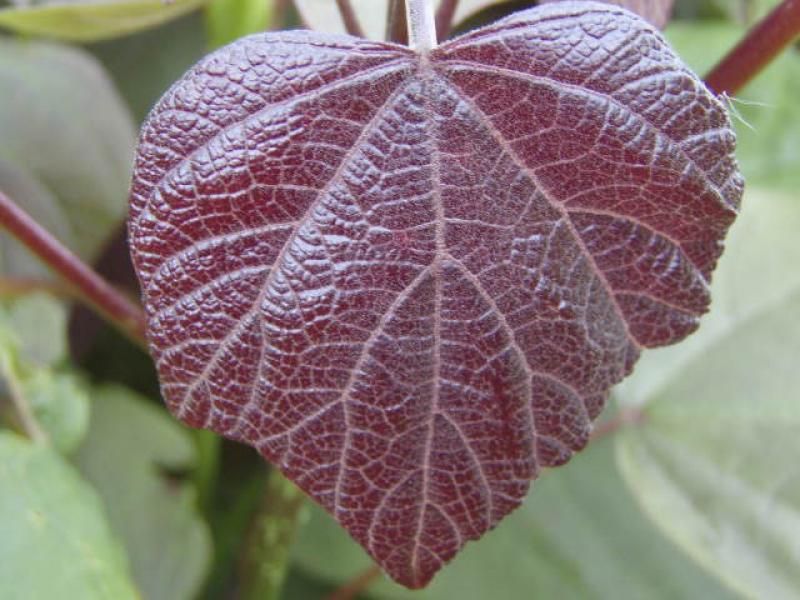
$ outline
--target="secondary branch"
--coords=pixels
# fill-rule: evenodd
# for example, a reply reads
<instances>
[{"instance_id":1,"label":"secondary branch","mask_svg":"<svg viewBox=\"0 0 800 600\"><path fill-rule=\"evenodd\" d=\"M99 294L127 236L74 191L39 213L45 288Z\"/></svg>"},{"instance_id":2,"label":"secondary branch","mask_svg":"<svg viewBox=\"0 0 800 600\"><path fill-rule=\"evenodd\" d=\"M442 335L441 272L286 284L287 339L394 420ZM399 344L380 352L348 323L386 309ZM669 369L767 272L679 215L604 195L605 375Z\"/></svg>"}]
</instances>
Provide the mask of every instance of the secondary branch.
<instances>
[{"instance_id":1,"label":"secondary branch","mask_svg":"<svg viewBox=\"0 0 800 600\"><path fill-rule=\"evenodd\" d=\"M408 31L406 19L405 4L405 0L390 0L387 15L386 40L403 45L408 45Z\"/></svg>"},{"instance_id":2,"label":"secondary branch","mask_svg":"<svg viewBox=\"0 0 800 600\"><path fill-rule=\"evenodd\" d=\"M749 31L741 41L711 70L704 80L711 90L718 94L735 95L788 45L800 32L800 0L784 0L780 5Z\"/></svg>"},{"instance_id":3,"label":"secondary branch","mask_svg":"<svg viewBox=\"0 0 800 600\"><path fill-rule=\"evenodd\" d=\"M145 345L144 315L137 306L107 282L40 225L29 215L4 194L0 191L0 224L52 269L78 290L80 294L113 324L117 326L132 339L141 345Z\"/></svg>"},{"instance_id":4,"label":"secondary branch","mask_svg":"<svg viewBox=\"0 0 800 600\"><path fill-rule=\"evenodd\" d=\"M337 5L347 33L354 36L363 38L365 35L350 0L336 0Z\"/></svg>"}]
</instances>

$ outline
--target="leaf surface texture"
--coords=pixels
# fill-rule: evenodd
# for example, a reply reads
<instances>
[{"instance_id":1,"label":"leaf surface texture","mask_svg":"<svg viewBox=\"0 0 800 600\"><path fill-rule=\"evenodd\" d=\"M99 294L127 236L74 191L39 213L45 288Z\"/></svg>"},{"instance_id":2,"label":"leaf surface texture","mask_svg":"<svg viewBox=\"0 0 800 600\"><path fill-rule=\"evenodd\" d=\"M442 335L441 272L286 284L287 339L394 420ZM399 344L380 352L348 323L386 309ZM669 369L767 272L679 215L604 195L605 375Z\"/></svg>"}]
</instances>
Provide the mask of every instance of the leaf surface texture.
<instances>
[{"instance_id":1,"label":"leaf surface texture","mask_svg":"<svg viewBox=\"0 0 800 600\"><path fill-rule=\"evenodd\" d=\"M584 445L610 388L630 371L642 348L676 342L694 330L708 303L708 282L743 187L732 154L735 143L725 111L649 25L625 11L599 3L568 3L523 12L449 42L423 57L402 46L307 32L273 33L248 37L205 58L164 96L143 128L131 196L130 238L148 312L150 340L168 406L183 421L251 444L332 513L397 582L421 588L467 541L479 537L519 504L541 468L561 464Z\"/></svg>"}]
</instances>

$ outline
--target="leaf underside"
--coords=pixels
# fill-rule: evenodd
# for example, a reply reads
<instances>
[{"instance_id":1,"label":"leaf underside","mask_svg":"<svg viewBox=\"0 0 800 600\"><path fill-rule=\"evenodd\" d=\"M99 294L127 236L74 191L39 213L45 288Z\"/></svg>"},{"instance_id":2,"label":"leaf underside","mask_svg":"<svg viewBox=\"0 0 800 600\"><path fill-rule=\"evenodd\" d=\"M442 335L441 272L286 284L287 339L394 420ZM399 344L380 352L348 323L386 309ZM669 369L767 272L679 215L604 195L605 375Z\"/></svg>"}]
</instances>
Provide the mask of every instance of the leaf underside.
<instances>
[{"instance_id":1,"label":"leaf underside","mask_svg":"<svg viewBox=\"0 0 800 600\"><path fill-rule=\"evenodd\" d=\"M425 58L396 45L310 32L267 33L245 38L203 59L162 98L143 128L131 195L130 239L148 313L150 343L168 406L182 421L251 444L337 518L395 580L409 587L422 587L468 540L476 539L517 506L541 468L561 464L584 445L610 388L631 370L641 348L673 343L694 330L708 303L708 280L740 201L742 182L732 155L735 141L724 109L645 21L609 5L573 2L526 11L442 45Z\"/></svg>"}]
</instances>

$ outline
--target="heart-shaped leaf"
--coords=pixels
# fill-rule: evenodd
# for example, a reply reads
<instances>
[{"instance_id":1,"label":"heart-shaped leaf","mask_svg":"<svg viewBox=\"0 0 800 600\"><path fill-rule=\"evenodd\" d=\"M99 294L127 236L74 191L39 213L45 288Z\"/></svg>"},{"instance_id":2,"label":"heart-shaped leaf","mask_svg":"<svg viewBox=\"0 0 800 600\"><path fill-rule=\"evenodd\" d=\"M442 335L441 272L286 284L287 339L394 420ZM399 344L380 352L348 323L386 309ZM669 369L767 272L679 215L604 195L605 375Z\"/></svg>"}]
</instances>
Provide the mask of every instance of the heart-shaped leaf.
<instances>
[{"instance_id":1,"label":"heart-shaped leaf","mask_svg":"<svg viewBox=\"0 0 800 600\"><path fill-rule=\"evenodd\" d=\"M397 582L421 587L469 540L479 537L519 504L540 468L564 463L583 446L610 387L630 371L642 347L673 343L691 332L708 303L707 283L739 201L742 185L732 154L735 141L724 109L645 21L609 5L575 2L526 11L443 45L425 56L396 45L307 32L267 34L246 38L204 59L166 94L143 127L131 196L130 238L148 314L150 340L168 407L184 421L251 444L333 514Z\"/></svg>"}]
</instances>

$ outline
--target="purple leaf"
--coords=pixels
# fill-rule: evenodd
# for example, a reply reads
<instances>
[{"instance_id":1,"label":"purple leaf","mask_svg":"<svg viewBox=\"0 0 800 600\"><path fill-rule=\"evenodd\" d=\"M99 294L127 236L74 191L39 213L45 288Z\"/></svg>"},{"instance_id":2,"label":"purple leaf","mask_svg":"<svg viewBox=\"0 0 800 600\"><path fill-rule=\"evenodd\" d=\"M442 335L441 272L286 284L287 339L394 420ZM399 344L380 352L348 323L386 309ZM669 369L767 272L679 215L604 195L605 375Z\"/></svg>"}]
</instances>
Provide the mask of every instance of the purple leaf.
<instances>
[{"instance_id":1,"label":"purple leaf","mask_svg":"<svg viewBox=\"0 0 800 600\"><path fill-rule=\"evenodd\" d=\"M478 538L521 502L541 468L562 464L585 445L610 388L630 371L642 348L676 342L694 330L709 301L707 283L740 200L742 184L733 156L734 138L724 109L649 25L627 12L607 5L573 2L526 11L443 45L424 58L401 46L309 32L270 33L245 38L205 58L164 96L143 128L131 195L130 236L148 313L150 342L168 407L183 421L253 445L337 518L395 580L409 587L422 587L469 540Z\"/></svg>"}]
</instances>

